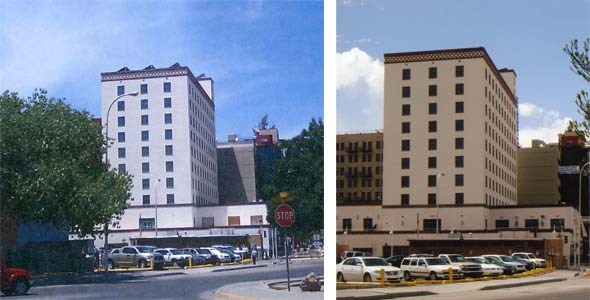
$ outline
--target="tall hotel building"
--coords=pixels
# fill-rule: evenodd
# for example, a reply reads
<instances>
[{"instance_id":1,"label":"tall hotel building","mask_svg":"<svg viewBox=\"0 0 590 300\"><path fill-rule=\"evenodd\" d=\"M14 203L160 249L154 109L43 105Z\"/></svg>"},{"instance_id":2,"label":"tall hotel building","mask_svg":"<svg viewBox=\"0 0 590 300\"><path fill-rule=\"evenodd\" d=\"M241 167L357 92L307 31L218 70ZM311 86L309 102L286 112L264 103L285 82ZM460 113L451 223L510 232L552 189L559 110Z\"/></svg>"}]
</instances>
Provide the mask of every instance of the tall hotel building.
<instances>
[{"instance_id":1,"label":"tall hotel building","mask_svg":"<svg viewBox=\"0 0 590 300\"><path fill-rule=\"evenodd\" d=\"M384 127L384 192L383 205L404 206L444 204L457 205L482 204L489 206L516 205L516 161L518 144L517 101L515 94L515 71L506 69L498 70L484 48L468 48L464 49L385 54Z\"/></svg>"},{"instance_id":2,"label":"tall hotel building","mask_svg":"<svg viewBox=\"0 0 590 300\"><path fill-rule=\"evenodd\" d=\"M209 206L218 204L217 174L217 157L215 135L215 109L212 79L201 76L195 77L188 68L177 63L167 68L155 68L151 66L141 70L130 70L126 67L116 72L102 73L102 107L103 125L108 127L109 137L112 141L108 151L108 157L111 167L127 172L133 176L132 199L120 222L120 231L135 231L145 229L154 229L157 215L157 227L161 229L172 228L190 228L211 226L212 218L200 218L197 212L200 206ZM140 95L123 97L113 104L107 120L107 113L110 105L118 96L138 91Z\"/></svg>"}]
</instances>

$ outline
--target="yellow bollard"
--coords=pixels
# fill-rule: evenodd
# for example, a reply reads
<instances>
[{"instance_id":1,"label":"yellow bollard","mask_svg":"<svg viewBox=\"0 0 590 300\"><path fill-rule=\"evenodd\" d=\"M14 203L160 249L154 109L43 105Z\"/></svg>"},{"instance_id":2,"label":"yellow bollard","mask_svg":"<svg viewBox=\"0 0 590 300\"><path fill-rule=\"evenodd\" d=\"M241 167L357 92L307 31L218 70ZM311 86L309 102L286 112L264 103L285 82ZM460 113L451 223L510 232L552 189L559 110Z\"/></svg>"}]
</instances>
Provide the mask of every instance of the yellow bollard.
<instances>
[{"instance_id":1,"label":"yellow bollard","mask_svg":"<svg viewBox=\"0 0 590 300\"><path fill-rule=\"evenodd\" d=\"M155 261L153 257L150 261L150 267L152 271L154 270L155 266L154 267Z\"/></svg>"},{"instance_id":2,"label":"yellow bollard","mask_svg":"<svg viewBox=\"0 0 590 300\"><path fill-rule=\"evenodd\" d=\"M453 268L448 268L449 276L449 282L452 283L453 283Z\"/></svg>"},{"instance_id":3,"label":"yellow bollard","mask_svg":"<svg viewBox=\"0 0 590 300\"><path fill-rule=\"evenodd\" d=\"M189 268L192 268L192 257L193 256L189 257Z\"/></svg>"},{"instance_id":4,"label":"yellow bollard","mask_svg":"<svg viewBox=\"0 0 590 300\"><path fill-rule=\"evenodd\" d=\"M381 280L381 287L384 287L385 285L385 271L383 268L380 270Z\"/></svg>"}]
</instances>

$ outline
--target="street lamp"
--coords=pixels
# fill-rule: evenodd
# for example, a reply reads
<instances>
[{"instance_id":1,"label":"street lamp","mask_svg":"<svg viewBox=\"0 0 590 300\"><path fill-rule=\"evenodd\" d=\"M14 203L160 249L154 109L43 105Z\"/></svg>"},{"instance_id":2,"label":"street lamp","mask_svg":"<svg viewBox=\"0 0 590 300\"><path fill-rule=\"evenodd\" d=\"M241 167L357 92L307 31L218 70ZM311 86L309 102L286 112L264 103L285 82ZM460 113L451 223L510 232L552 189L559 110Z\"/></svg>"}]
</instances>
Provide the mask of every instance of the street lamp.
<instances>
[{"instance_id":1,"label":"street lamp","mask_svg":"<svg viewBox=\"0 0 590 300\"><path fill-rule=\"evenodd\" d=\"M105 124L106 132L107 147L105 155L105 161L108 167L109 162L108 157L108 149L110 144L109 139L109 117L111 109L115 102L122 98L127 96L131 96L135 97L140 93L136 91L134 92L120 95L115 98L111 103L107 111ZM105 272L108 271L108 224L110 221L110 219L105 221L104 228L104 254L103 265Z\"/></svg>"},{"instance_id":2,"label":"street lamp","mask_svg":"<svg viewBox=\"0 0 590 300\"><path fill-rule=\"evenodd\" d=\"M439 181L441 176L445 176L445 173L441 173L438 173L436 179L436 236L438 240L439 232L439 184L440 186Z\"/></svg>"},{"instance_id":3,"label":"street lamp","mask_svg":"<svg viewBox=\"0 0 590 300\"><path fill-rule=\"evenodd\" d=\"M158 187L161 181L161 179L157 179L156 183L155 184L155 223L155 233L156 239L158 236Z\"/></svg>"},{"instance_id":4,"label":"street lamp","mask_svg":"<svg viewBox=\"0 0 590 300\"><path fill-rule=\"evenodd\" d=\"M574 230L574 236L575 258L576 260L575 265L580 268L580 252L579 248L580 248L578 236L582 237L582 234L580 230L580 225L578 222L574 221L575 225ZM590 161L589 161L582 166L579 172L579 203L578 212L581 217L581 203L582 199L581 195L582 191L581 185L582 187L582 176L584 169L590 165ZM576 221L577 219L577 215L575 219ZM579 232L581 234L576 234Z\"/></svg>"}]
</instances>

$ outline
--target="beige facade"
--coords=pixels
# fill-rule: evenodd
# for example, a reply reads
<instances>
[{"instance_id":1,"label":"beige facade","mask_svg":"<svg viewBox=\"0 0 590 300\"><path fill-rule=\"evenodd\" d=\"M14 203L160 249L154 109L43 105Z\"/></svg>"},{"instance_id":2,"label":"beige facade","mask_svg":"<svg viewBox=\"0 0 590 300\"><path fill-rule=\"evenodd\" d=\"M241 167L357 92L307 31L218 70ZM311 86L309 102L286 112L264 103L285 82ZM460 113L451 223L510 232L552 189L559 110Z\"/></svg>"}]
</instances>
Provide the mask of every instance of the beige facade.
<instances>
[{"instance_id":1,"label":"beige facade","mask_svg":"<svg viewBox=\"0 0 590 300\"><path fill-rule=\"evenodd\" d=\"M534 140L531 148L522 148L518 149L518 170L517 174L518 180L517 188L518 194L518 205L539 204L558 204L560 201L560 194L559 190L560 186L559 171L560 150L558 144L546 144L539 140Z\"/></svg>"},{"instance_id":2,"label":"beige facade","mask_svg":"<svg viewBox=\"0 0 590 300\"><path fill-rule=\"evenodd\" d=\"M497 69L484 48L464 49L385 54L384 129L384 169L383 206L435 205L438 199L440 205L456 204L460 205L481 204L489 206L516 205L517 107L515 92L515 74L513 70Z\"/></svg>"},{"instance_id":3,"label":"beige facade","mask_svg":"<svg viewBox=\"0 0 590 300\"><path fill-rule=\"evenodd\" d=\"M372 132L370 133L361 133L341 134L337 135L337 143L336 147L337 161L336 168L337 178L337 201L340 203L361 203L376 202L380 203L382 199L383 144L383 132Z\"/></svg>"}]
</instances>

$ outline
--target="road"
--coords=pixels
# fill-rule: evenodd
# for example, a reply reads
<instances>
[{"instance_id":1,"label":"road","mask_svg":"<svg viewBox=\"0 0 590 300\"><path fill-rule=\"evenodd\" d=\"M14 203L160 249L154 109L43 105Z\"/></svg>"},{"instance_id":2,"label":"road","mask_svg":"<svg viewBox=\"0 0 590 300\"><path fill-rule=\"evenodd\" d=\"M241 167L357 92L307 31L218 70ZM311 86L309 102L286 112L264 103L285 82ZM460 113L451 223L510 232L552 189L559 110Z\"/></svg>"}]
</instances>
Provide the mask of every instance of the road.
<instances>
[{"instance_id":1,"label":"road","mask_svg":"<svg viewBox=\"0 0 590 300\"><path fill-rule=\"evenodd\" d=\"M267 267L219 272L211 272L212 270L226 267L183 270L172 270L147 272L127 274L124 279L108 280L104 282L83 283L49 286L32 287L28 296L17 298L26 300L47 299L143 299L211 299L216 289L225 285L235 283L286 278L286 265L273 265L268 261L263 261L262 264L268 264ZM296 262L291 265L291 277L303 277L312 271L319 275L323 275L323 260L312 262Z\"/></svg>"}]
</instances>

